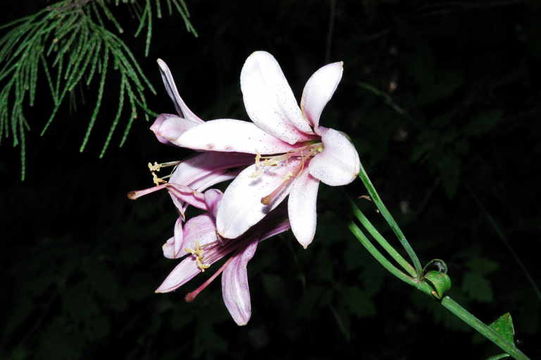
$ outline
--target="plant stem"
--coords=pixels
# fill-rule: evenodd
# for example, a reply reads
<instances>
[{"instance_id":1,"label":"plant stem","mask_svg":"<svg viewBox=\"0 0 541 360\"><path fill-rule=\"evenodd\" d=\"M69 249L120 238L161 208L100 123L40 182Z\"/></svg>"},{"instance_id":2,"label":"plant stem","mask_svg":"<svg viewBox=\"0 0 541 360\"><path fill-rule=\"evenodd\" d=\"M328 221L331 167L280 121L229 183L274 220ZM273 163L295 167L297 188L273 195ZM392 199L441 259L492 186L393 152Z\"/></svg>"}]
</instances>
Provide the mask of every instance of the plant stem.
<instances>
[{"instance_id":1,"label":"plant stem","mask_svg":"<svg viewBox=\"0 0 541 360\"><path fill-rule=\"evenodd\" d=\"M415 252L407 240L403 233L382 201L361 163L360 168L359 176L367 189L372 200L376 205L378 209L389 225L397 237L413 263L416 272L417 278L421 278L423 271L420 261Z\"/></svg>"},{"instance_id":2,"label":"plant stem","mask_svg":"<svg viewBox=\"0 0 541 360\"><path fill-rule=\"evenodd\" d=\"M397 263L401 265L404 270L407 271L410 276L414 278L417 277L417 273L413 266L402 257L395 249L379 232L372 224L369 220L359 208L352 202L352 206L353 212L359 221L366 229L372 236L382 247Z\"/></svg>"},{"instance_id":3,"label":"plant stem","mask_svg":"<svg viewBox=\"0 0 541 360\"><path fill-rule=\"evenodd\" d=\"M446 295L440 302L440 304L464 322L477 331L483 336L490 340L508 354L517 360L529 360L529 358L514 345L506 340L497 332L484 323L472 314L451 298ZM391 263L371 242L361 229L352 221L349 225L349 229L359 241L378 262L393 275L404 282L435 299L432 287L424 281L420 281L407 275Z\"/></svg>"},{"instance_id":4,"label":"plant stem","mask_svg":"<svg viewBox=\"0 0 541 360\"><path fill-rule=\"evenodd\" d=\"M490 340L508 354L517 360L528 360L529 358L513 344L509 342L493 329L485 324L455 301L447 295L441 301L441 305L485 337Z\"/></svg>"},{"instance_id":5,"label":"plant stem","mask_svg":"<svg viewBox=\"0 0 541 360\"><path fill-rule=\"evenodd\" d=\"M372 244L368 238L364 233L355 223L351 222L349 226L350 231L352 232L359 241L376 260L386 269L393 275L399 279L412 286L427 294L432 296L432 288L425 282L417 280L405 274L382 255L380 251Z\"/></svg>"}]
</instances>

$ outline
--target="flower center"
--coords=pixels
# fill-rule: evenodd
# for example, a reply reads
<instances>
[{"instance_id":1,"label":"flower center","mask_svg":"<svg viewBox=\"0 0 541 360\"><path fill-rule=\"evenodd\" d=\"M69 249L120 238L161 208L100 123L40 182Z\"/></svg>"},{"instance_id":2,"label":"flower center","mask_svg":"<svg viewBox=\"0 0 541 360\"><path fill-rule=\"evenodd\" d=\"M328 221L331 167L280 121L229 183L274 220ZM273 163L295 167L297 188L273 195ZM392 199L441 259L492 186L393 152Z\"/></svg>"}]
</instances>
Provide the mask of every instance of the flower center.
<instances>
[{"instance_id":1,"label":"flower center","mask_svg":"<svg viewBox=\"0 0 541 360\"><path fill-rule=\"evenodd\" d=\"M310 142L306 145L283 154L271 156L262 156L258 153L255 160L256 170L252 176L253 177L258 177L265 171L265 167L269 167L286 166L290 165L291 161L298 161L298 164L284 175L283 180L271 193L261 199L261 203L265 205L270 205L287 187L295 178L301 174L310 160L318 154L323 151L323 144L320 142Z\"/></svg>"},{"instance_id":2,"label":"flower center","mask_svg":"<svg viewBox=\"0 0 541 360\"><path fill-rule=\"evenodd\" d=\"M216 241L200 246L199 244L195 243L195 249L185 249L185 251L195 257L196 263L199 269L203 272L210 267L213 263L230 254L235 255L238 251L242 251L244 247L249 245L251 241L254 241L253 237L247 236L241 236L240 238L234 239L224 239L220 238ZM226 267L235 257L230 256L220 268L196 289L185 296L185 300L189 302L193 301L198 295L201 292L209 285L223 272Z\"/></svg>"}]
</instances>

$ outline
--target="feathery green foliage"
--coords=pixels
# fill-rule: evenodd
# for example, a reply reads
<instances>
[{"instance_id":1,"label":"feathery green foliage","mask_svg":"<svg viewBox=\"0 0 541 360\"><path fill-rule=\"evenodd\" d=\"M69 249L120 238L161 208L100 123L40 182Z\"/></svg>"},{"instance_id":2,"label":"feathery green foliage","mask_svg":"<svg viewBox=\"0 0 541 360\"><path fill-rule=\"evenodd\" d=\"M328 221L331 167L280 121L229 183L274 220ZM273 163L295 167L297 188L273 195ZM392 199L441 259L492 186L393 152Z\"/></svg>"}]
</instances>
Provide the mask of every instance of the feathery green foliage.
<instances>
[{"instance_id":1,"label":"feathery green foliage","mask_svg":"<svg viewBox=\"0 0 541 360\"><path fill-rule=\"evenodd\" d=\"M124 144L134 120L142 113L146 119L152 112L148 109L145 95L147 91L155 92L128 46L107 27L111 25L117 33L123 33L123 29L111 10L111 6L126 5L140 22L134 36L146 33L145 55L148 55L152 34L152 19L162 17L162 6L166 7L169 14L181 15L188 31L198 36L189 20L189 12L183 0L61 0L33 14L3 25L0 29L10 29L0 40L0 141L11 137L13 146L19 146L21 158L21 179L25 178L26 133L31 129L24 112L26 106L34 106L39 77L45 78L53 101L53 109L41 132L42 136L52 123L68 95L72 95L75 88L97 83L98 89L93 108L80 149L85 150L98 116L104 93L118 89L118 107L101 150L100 157L104 155L122 118L126 118L120 146ZM111 71L118 72L119 86L107 84Z\"/></svg>"}]
</instances>

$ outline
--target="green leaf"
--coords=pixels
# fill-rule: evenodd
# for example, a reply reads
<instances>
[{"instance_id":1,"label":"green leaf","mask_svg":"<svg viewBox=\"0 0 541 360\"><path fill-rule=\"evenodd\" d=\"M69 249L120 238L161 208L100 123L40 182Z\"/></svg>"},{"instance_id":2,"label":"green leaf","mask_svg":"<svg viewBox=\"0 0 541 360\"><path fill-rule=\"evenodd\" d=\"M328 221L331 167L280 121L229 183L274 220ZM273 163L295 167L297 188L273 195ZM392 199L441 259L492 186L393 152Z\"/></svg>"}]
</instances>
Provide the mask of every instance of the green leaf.
<instances>
[{"instance_id":1,"label":"green leaf","mask_svg":"<svg viewBox=\"0 0 541 360\"><path fill-rule=\"evenodd\" d=\"M514 343L514 337L515 333L512 318L510 313L505 313L489 325L492 329L499 333L503 338L512 343Z\"/></svg>"},{"instance_id":2,"label":"green leaf","mask_svg":"<svg viewBox=\"0 0 541 360\"><path fill-rule=\"evenodd\" d=\"M465 133L468 135L480 135L488 132L495 126L499 123L502 117L502 112L499 110L490 110L478 114L474 117L472 119L465 129Z\"/></svg>"},{"instance_id":3,"label":"green leaf","mask_svg":"<svg viewBox=\"0 0 541 360\"><path fill-rule=\"evenodd\" d=\"M486 258L475 258L467 262L467 266L474 272L484 276L491 274L499 268L499 264L496 262Z\"/></svg>"},{"instance_id":4,"label":"green leaf","mask_svg":"<svg viewBox=\"0 0 541 360\"><path fill-rule=\"evenodd\" d=\"M425 278L434 289L434 296L441 299L446 292L451 288L451 280L449 276L445 273L437 271L428 271L424 276Z\"/></svg>"}]
</instances>

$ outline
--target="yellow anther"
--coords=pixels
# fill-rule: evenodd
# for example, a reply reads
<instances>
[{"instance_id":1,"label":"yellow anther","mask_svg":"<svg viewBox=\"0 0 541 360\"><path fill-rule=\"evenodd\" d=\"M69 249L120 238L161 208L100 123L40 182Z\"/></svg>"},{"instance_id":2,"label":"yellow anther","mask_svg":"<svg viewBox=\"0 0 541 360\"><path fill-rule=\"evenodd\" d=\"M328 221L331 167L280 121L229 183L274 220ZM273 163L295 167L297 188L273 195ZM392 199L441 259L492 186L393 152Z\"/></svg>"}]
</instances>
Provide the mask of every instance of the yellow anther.
<instances>
[{"instance_id":1,"label":"yellow anther","mask_svg":"<svg viewBox=\"0 0 541 360\"><path fill-rule=\"evenodd\" d=\"M196 241L195 247L194 249L186 248L184 250L195 257L197 267L203 272L208 268L211 266L208 264L203 263L204 250Z\"/></svg>"},{"instance_id":2,"label":"yellow anther","mask_svg":"<svg viewBox=\"0 0 541 360\"><path fill-rule=\"evenodd\" d=\"M153 179L153 183L157 186L164 183L167 183L167 181L162 178L158 177L155 172L152 172Z\"/></svg>"},{"instance_id":3,"label":"yellow anther","mask_svg":"<svg viewBox=\"0 0 541 360\"><path fill-rule=\"evenodd\" d=\"M149 162L148 165L148 167L151 172L158 171L161 169L162 165L157 163L158 162L154 162L154 164L153 164Z\"/></svg>"}]
</instances>

